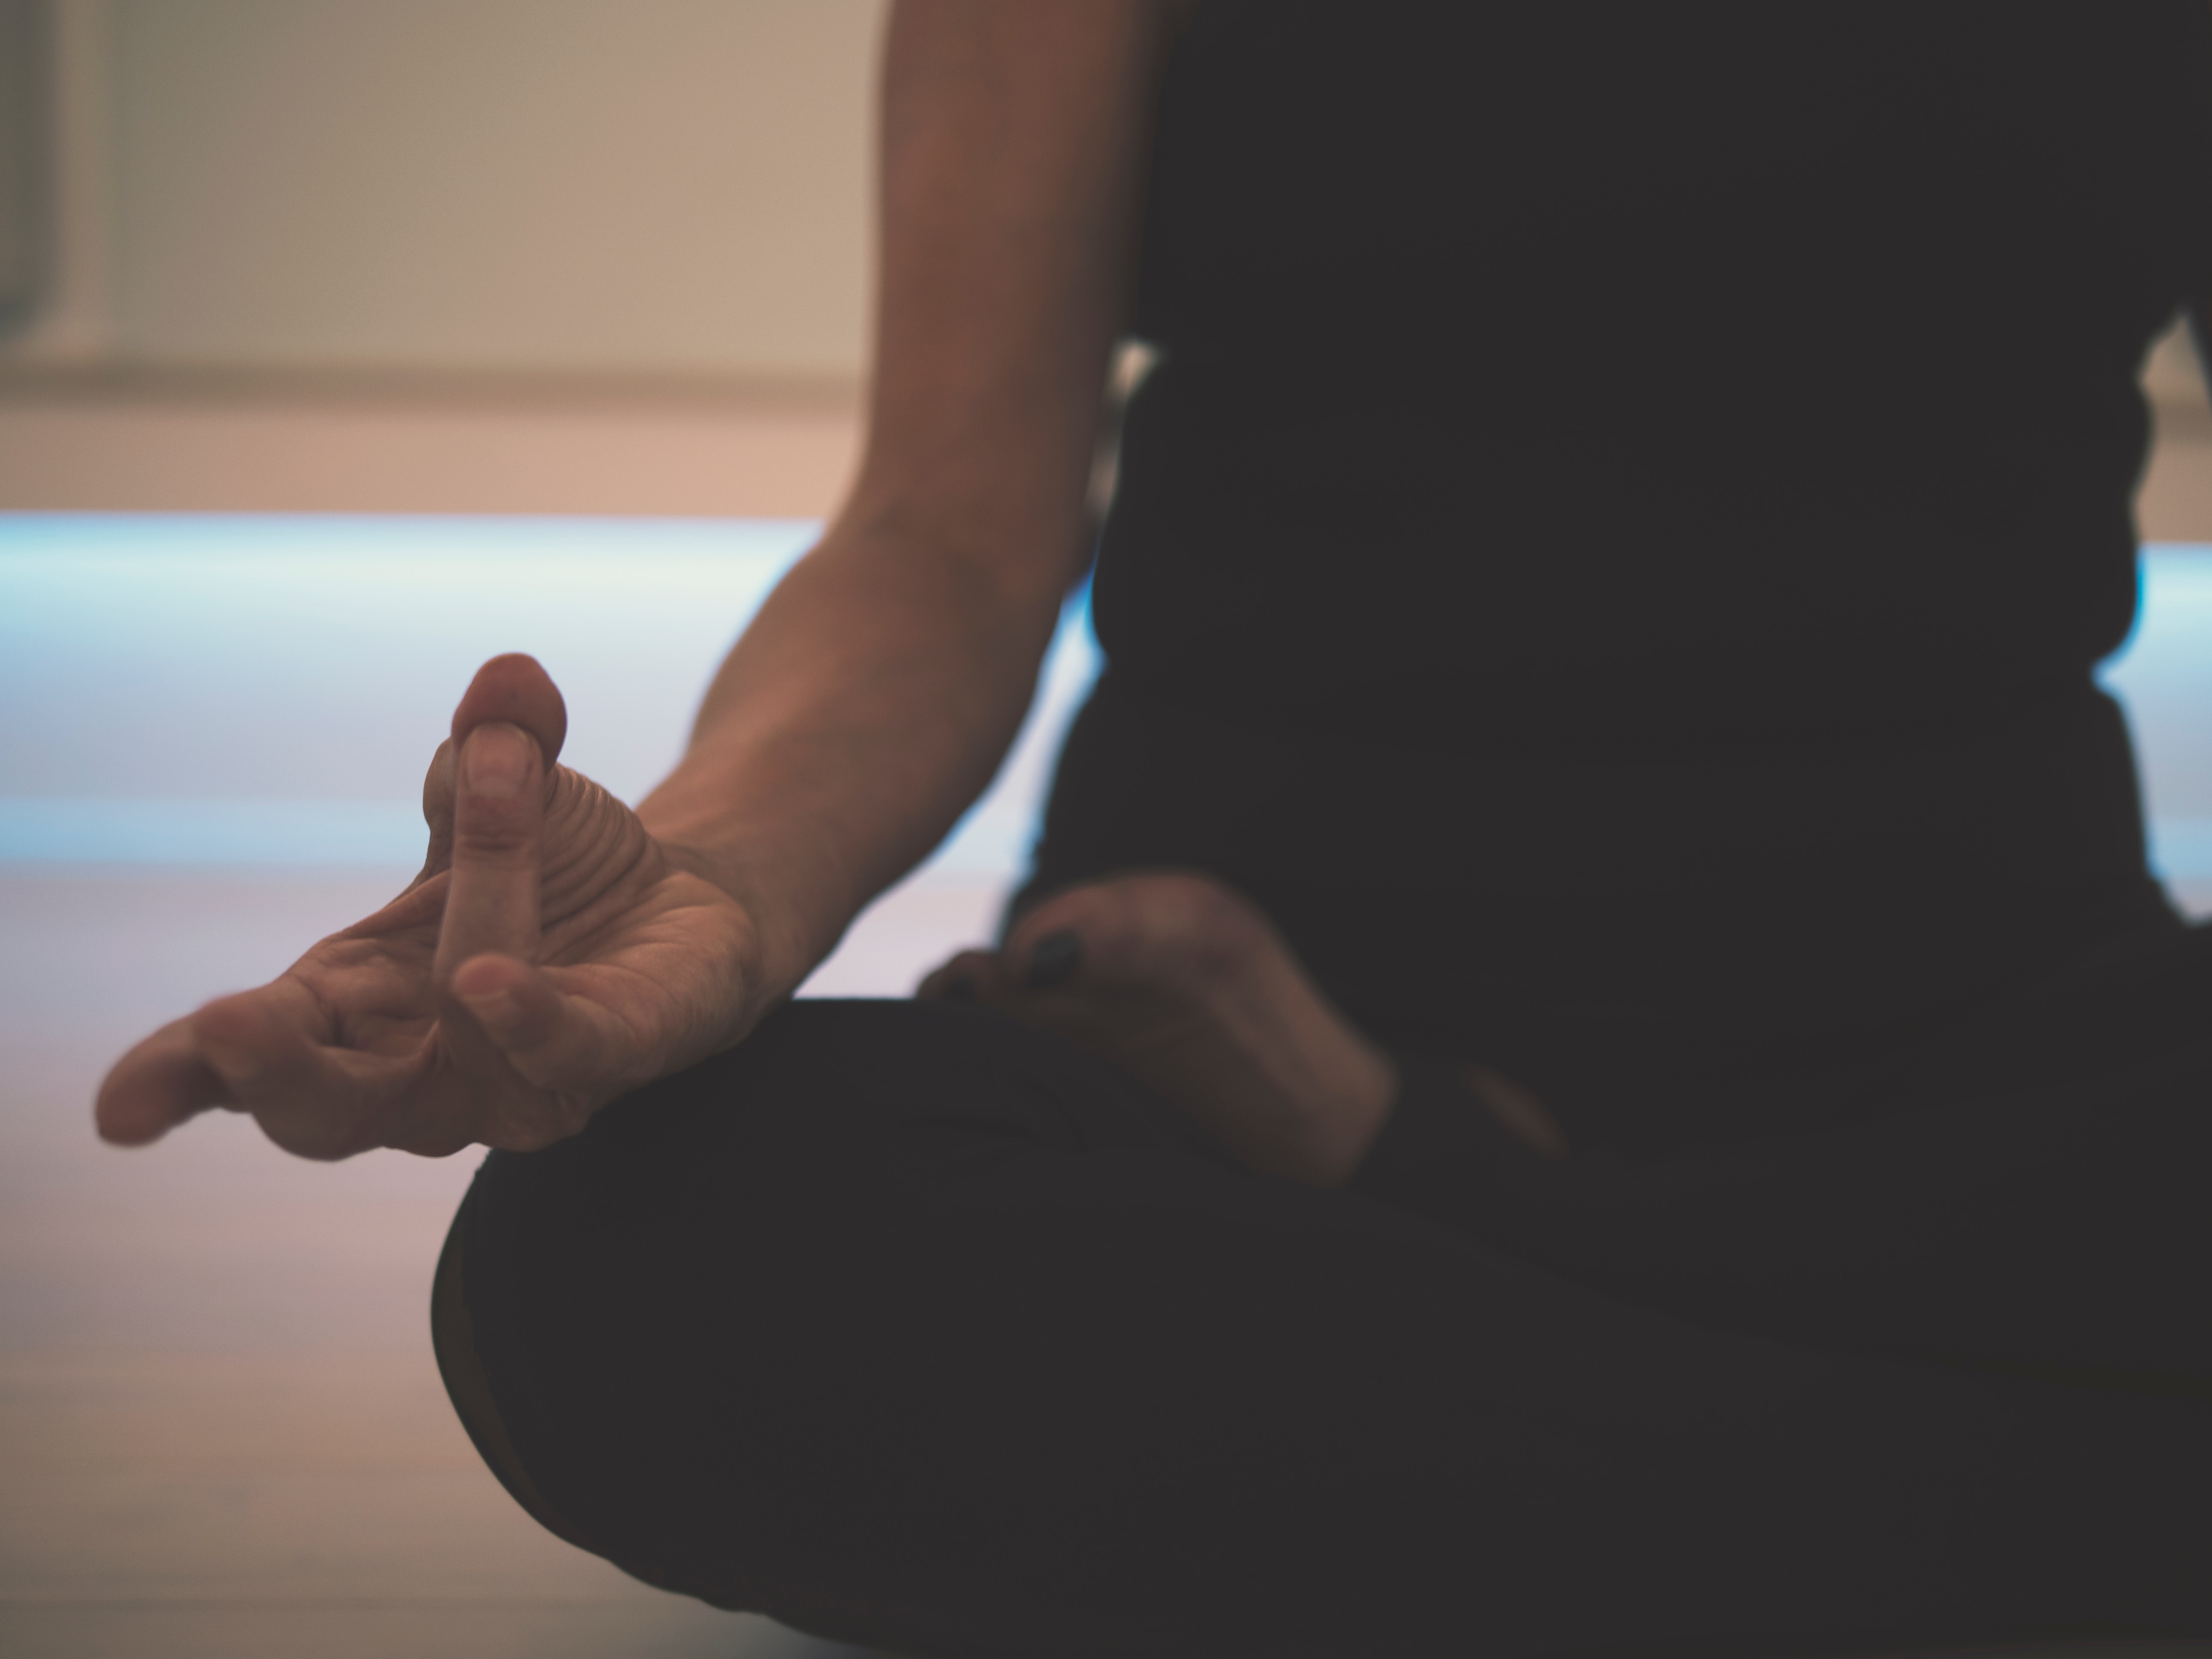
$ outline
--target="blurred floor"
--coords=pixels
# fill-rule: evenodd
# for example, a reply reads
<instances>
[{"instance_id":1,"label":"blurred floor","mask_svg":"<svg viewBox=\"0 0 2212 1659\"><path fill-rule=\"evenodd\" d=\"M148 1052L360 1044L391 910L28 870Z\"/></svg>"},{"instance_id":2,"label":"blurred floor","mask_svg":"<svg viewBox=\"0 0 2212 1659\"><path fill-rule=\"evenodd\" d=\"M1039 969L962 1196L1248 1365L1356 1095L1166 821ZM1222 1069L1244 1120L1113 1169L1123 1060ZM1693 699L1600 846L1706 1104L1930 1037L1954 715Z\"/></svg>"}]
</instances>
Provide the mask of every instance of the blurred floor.
<instances>
[{"instance_id":1,"label":"blurred floor","mask_svg":"<svg viewBox=\"0 0 2212 1659\"><path fill-rule=\"evenodd\" d=\"M666 379L327 374L113 370L38 372L0 371L0 510L414 512L822 517L833 509L858 457L860 395L853 387L736 386Z\"/></svg>"},{"instance_id":2,"label":"blurred floor","mask_svg":"<svg viewBox=\"0 0 2212 1659\"><path fill-rule=\"evenodd\" d=\"M386 1153L323 1167L278 1155L244 1121L217 1114L143 1154L122 1154L92 1141L84 1115L88 1092L110 1056L140 1032L221 989L264 978L308 940L383 901L392 878L119 869L0 876L0 1648L11 1659L205 1654L249 1659L366 1656L823 1659L841 1650L652 1590L540 1532L487 1474L446 1403L428 1346L425 1291L443 1230L478 1155L433 1162ZM844 983L901 989L924 940L975 938L988 890L953 883L877 916L844 954Z\"/></svg>"},{"instance_id":3,"label":"blurred floor","mask_svg":"<svg viewBox=\"0 0 2212 1659\"><path fill-rule=\"evenodd\" d=\"M538 649L569 693L574 763L633 797L672 757L711 662L808 532L804 523L3 518L0 520L0 1653L19 1659L66 1656L365 1656L822 1659L842 1650L653 1591L538 1532L483 1471L443 1401L428 1346L424 1294L444 1226L475 1160L376 1155L329 1167L286 1158L228 1115L198 1121L155 1150L122 1154L92 1140L86 1105L103 1066L131 1038L217 992L266 978L312 939L375 906L404 879L420 842L410 805L421 768L474 660L498 648ZM1052 736L1091 670L1077 616L1063 635L1041 710L997 791L932 865L866 916L809 989L898 994L945 950L981 936L1017 856ZM2185 901L2212 902L2212 550L2164 549L2150 560L2146 624L2114 674L2143 739L2162 856Z\"/></svg>"},{"instance_id":4,"label":"blurred floor","mask_svg":"<svg viewBox=\"0 0 2212 1659\"><path fill-rule=\"evenodd\" d=\"M532 646L561 673L574 715L570 758L634 798L674 754L711 665L811 528L793 522L0 519L0 1653L15 1659L67 1656L364 1656L820 1659L845 1650L653 1591L539 1532L484 1471L445 1401L428 1346L425 1291L443 1230L478 1155L433 1162L386 1153L321 1167L277 1154L244 1121L216 1114L144 1153L118 1153L91 1139L86 1103L105 1065L131 1039L217 992L266 979L309 941L377 906L406 880L422 837L411 798L453 696L483 653ZM815 993L902 994L946 950L986 936L1030 817L1047 749L1090 669L1076 612L1048 672L1040 714L996 790L929 867L869 913L808 988Z\"/></svg>"}]
</instances>

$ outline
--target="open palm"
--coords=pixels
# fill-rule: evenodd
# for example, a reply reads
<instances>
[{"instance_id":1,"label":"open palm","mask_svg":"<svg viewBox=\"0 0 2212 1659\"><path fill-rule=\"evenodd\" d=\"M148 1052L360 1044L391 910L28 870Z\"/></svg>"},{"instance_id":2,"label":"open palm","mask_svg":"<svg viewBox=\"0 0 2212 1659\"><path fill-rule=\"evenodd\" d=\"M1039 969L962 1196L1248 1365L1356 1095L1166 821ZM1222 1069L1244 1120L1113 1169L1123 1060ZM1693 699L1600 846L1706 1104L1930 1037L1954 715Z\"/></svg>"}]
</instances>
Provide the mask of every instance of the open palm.
<instances>
[{"instance_id":1,"label":"open palm","mask_svg":"<svg viewBox=\"0 0 2212 1659\"><path fill-rule=\"evenodd\" d=\"M219 1000L151 1035L118 1060L100 1091L96 1121L107 1139L143 1144L209 1106L249 1111L277 1144L307 1157L337 1158L382 1145L439 1156L475 1142L525 1151L573 1133L606 1101L733 1043L746 1029L757 951L752 921L738 902L656 841L629 808L584 776L553 763L566 732L559 692L532 659L511 655L489 662L470 686L427 777L423 799L432 838L423 874L383 910L320 942L269 986Z\"/></svg>"}]
</instances>

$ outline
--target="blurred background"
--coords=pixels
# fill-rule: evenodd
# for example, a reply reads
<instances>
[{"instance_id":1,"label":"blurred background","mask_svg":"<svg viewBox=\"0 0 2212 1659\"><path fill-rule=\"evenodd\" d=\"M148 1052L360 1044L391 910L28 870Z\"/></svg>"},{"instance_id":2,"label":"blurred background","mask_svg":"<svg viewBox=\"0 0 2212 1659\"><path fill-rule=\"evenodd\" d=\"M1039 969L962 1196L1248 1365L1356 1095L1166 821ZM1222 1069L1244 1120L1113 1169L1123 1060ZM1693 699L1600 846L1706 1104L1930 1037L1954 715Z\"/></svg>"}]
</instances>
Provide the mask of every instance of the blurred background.
<instances>
[{"instance_id":1,"label":"blurred background","mask_svg":"<svg viewBox=\"0 0 2212 1659\"><path fill-rule=\"evenodd\" d=\"M569 696L572 761L634 799L675 756L707 672L838 496L856 456L870 279L871 106L880 0L0 0L0 1654L20 1655L828 1656L826 1644L655 1593L538 1532L479 1465L445 1402L429 1355L425 1303L431 1264L474 1157L300 1164L223 1116L134 1155L98 1147L87 1114L96 1079L125 1042L210 995L269 977L311 939L382 902L420 859L419 773L475 663L507 648L540 654ZM2160 440L2139 500L2148 559L2146 622L2109 679L2128 701L2145 751L2160 858L2185 904L2212 904L2212 408L2179 335L2146 370ZM983 934L1024 846L1052 741L1094 665L1079 601L1072 605L1029 728L994 789L927 866L864 917L808 992L901 994L938 955Z\"/></svg>"},{"instance_id":2,"label":"blurred background","mask_svg":"<svg viewBox=\"0 0 2212 1659\"><path fill-rule=\"evenodd\" d=\"M15 321L0 410L0 496L10 507L819 515L831 504L851 461L868 290L870 99L880 5L866 0L0 0L8 106L0 304Z\"/></svg>"},{"instance_id":3,"label":"blurred background","mask_svg":"<svg viewBox=\"0 0 2212 1659\"><path fill-rule=\"evenodd\" d=\"M421 859L420 772L476 662L506 648L537 652L564 684L574 717L568 758L634 799L675 757L710 668L836 499L854 460L869 283L870 107L881 6L860 0L0 0L0 1654L29 1656L822 1656L829 1645L653 1591L539 1532L481 1467L444 1401L428 1344L426 1286L445 1225L477 1158L296 1163L221 1114L141 1157L93 1142L89 1092L122 1045L215 993L268 978L314 938L381 903ZM902 994L937 955L983 935L1023 846L1052 733L1091 672L1078 605L1046 677L1043 704L999 787L935 860L864 919L809 991Z\"/></svg>"}]
</instances>

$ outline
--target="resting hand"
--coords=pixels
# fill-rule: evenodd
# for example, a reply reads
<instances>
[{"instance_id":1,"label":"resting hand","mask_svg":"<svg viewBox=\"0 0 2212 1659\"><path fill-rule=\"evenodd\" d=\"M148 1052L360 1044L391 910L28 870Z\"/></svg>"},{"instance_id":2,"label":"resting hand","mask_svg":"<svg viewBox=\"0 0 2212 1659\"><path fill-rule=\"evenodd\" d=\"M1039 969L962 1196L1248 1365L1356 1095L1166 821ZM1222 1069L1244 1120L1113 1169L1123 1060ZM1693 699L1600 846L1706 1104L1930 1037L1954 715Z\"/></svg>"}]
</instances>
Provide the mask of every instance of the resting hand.
<instances>
[{"instance_id":1,"label":"resting hand","mask_svg":"<svg viewBox=\"0 0 2212 1659\"><path fill-rule=\"evenodd\" d=\"M757 932L744 908L650 834L629 808L580 775L554 764L566 732L560 693L534 659L510 655L486 664L464 697L424 783L431 845L422 875L384 909L320 943L269 986L220 999L148 1037L118 1060L100 1091L95 1117L102 1137L120 1144L145 1144L210 1106L250 1112L277 1145L309 1158L337 1158L380 1145L441 1156L475 1142L523 1151L573 1134L608 1100L736 1042L761 1012Z\"/></svg>"}]
</instances>

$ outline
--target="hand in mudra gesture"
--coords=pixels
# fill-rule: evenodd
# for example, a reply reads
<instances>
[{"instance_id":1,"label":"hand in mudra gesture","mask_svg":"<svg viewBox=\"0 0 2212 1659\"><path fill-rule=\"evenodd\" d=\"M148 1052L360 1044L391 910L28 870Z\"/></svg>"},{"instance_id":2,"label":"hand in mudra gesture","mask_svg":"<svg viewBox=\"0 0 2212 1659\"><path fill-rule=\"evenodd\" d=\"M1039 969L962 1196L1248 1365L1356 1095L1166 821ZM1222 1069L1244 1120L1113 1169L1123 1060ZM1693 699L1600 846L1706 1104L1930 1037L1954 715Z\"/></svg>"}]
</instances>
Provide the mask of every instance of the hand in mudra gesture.
<instances>
[{"instance_id":1,"label":"hand in mudra gesture","mask_svg":"<svg viewBox=\"0 0 2212 1659\"><path fill-rule=\"evenodd\" d=\"M146 1038L116 1063L98 1095L97 1127L111 1142L143 1144L210 1106L252 1113L271 1140L300 1155L333 1159L380 1146L441 1156L475 1142L522 1151L573 1134L606 1101L731 1045L746 1028L758 951L747 911L650 834L630 809L581 775L554 764L566 732L560 693L533 659L507 655L484 665L464 696L424 783L430 848L422 874L387 907L318 945L268 986L220 999Z\"/></svg>"}]
</instances>

